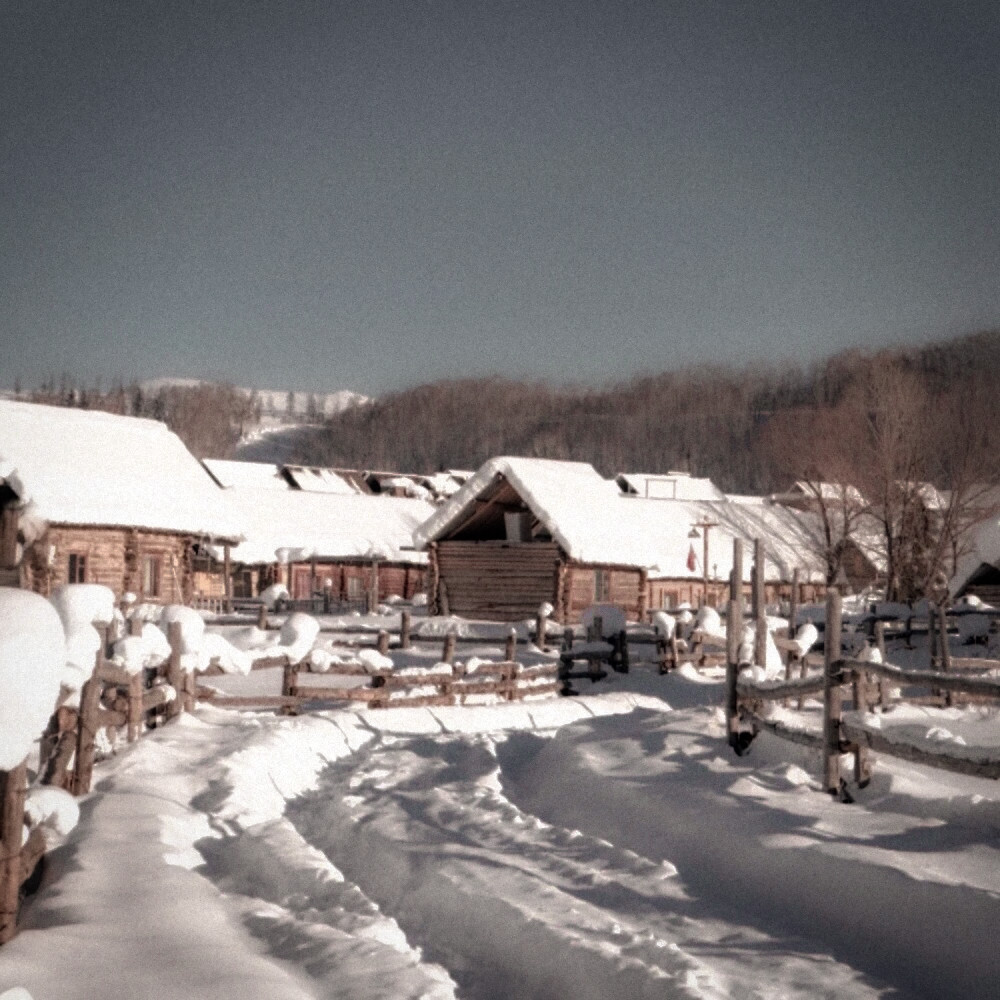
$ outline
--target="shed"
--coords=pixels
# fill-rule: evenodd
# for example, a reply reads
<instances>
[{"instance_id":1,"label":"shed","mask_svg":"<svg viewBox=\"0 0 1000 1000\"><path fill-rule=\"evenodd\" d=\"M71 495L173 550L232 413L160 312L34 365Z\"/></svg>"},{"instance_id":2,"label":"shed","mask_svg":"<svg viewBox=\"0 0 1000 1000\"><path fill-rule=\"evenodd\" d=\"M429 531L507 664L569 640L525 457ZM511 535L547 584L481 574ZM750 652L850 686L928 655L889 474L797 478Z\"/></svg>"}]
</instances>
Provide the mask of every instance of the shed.
<instances>
[{"instance_id":1,"label":"shed","mask_svg":"<svg viewBox=\"0 0 1000 1000\"><path fill-rule=\"evenodd\" d=\"M119 597L128 591L147 601L190 602L195 590L195 563L200 546L211 542L223 549L241 538L240 521L226 505L223 494L179 438L161 422L94 411L0 400L0 535L3 539L0 567L5 582L48 594L55 586L69 582L92 582L107 585Z\"/></svg>"}]
</instances>

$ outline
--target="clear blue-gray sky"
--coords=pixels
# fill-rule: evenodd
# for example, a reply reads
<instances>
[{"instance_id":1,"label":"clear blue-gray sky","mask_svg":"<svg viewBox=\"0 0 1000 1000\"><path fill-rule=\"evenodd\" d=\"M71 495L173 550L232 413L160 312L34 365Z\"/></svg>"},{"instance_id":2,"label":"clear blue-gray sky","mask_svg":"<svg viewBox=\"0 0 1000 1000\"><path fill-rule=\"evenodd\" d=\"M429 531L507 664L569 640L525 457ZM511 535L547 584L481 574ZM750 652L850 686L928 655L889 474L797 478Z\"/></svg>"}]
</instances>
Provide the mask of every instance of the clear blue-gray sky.
<instances>
[{"instance_id":1,"label":"clear blue-gray sky","mask_svg":"<svg viewBox=\"0 0 1000 1000\"><path fill-rule=\"evenodd\" d=\"M809 361L849 346L922 341L1000 325L1000 9L994 0L782 0L754 3L669 0L445 0L256 2L252 0L6 0L0 8L0 341L0 384L29 386L67 371L80 380L188 376L311 391L351 388L373 394L440 377L493 373L590 383L698 362Z\"/></svg>"}]
</instances>

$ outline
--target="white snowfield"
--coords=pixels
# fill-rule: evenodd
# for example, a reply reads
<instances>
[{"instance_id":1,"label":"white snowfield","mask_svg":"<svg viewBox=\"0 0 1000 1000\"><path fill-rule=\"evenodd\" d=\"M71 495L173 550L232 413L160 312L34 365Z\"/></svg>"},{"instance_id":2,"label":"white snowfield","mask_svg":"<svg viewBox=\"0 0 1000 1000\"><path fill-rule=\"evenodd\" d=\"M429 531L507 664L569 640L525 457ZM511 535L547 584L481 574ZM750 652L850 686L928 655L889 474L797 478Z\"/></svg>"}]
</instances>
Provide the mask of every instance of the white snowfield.
<instances>
[{"instance_id":1,"label":"white snowfield","mask_svg":"<svg viewBox=\"0 0 1000 1000\"><path fill-rule=\"evenodd\" d=\"M0 991L23 986L34 997L239 998L584 998L975 998L996 996L1000 962L995 936L1000 919L1000 791L996 784L882 758L853 806L834 801L819 791L817 755L762 734L742 759L725 746L720 711L721 685L690 669L665 678L643 669L611 677L578 697L471 708L326 711L294 718L203 708L149 735L100 765L79 825L50 859L42 890L24 908L21 933L0 953ZM1000 742L996 720L978 709L941 720L927 710L907 710L904 723L925 739Z\"/></svg>"}]
</instances>

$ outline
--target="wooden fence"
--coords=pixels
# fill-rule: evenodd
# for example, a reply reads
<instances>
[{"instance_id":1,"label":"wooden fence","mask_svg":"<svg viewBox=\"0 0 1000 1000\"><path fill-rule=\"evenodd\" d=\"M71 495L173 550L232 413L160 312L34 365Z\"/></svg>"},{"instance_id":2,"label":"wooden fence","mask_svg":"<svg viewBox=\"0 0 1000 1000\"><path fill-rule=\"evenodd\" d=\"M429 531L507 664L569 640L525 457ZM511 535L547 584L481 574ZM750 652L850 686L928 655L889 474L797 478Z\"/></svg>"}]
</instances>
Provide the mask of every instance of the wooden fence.
<instances>
[{"instance_id":1,"label":"wooden fence","mask_svg":"<svg viewBox=\"0 0 1000 1000\"><path fill-rule=\"evenodd\" d=\"M974 675L1000 670L1000 660L952 657L947 641L949 632L946 611L933 610L929 624L931 669L908 669L885 662L884 622L873 622L873 632L883 663L843 656L843 615L841 594L831 589L827 596L822 670L810 673L805 666L816 662L811 656L794 677L791 661L785 679L757 681L739 675L745 664L739 663L731 640L728 653L726 706L728 741L738 754L743 754L758 731L767 730L795 742L818 749L822 755L823 789L850 802L846 779L841 772L841 755L853 754L853 780L862 788L872 778L872 750L932 767L994 779L1000 778L1000 751L958 755L892 738L884 728L864 724L864 713L902 702L948 706L958 699L1000 704L1000 678ZM822 725L819 731L765 716L765 705L795 699L800 707L807 696L822 696ZM890 696L890 690L912 689L898 696ZM905 628L912 632L912 621Z\"/></svg>"},{"instance_id":2,"label":"wooden fence","mask_svg":"<svg viewBox=\"0 0 1000 1000\"><path fill-rule=\"evenodd\" d=\"M458 638L454 632L444 636L441 665L429 671L369 670L359 664L337 664L330 672L330 678L353 678L354 684L314 686L302 683L301 675L308 669L282 655L256 660L252 669L283 668L281 695L228 696L196 683L194 675L182 669L180 624L169 625L170 656L162 667L131 674L107 659L107 636L97 654L92 677L82 686L79 707L58 706L41 741L40 772L42 783L62 788L75 795L87 794L91 787L100 731L125 732L128 742L136 741L147 728L193 710L196 699L224 707L278 709L293 714L309 703L329 701L366 705L370 708L462 705L475 696L492 695L507 702L560 692L557 663L528 666L515 662L516 637L508 633L503 662L479 663L472 673L453 661ZM45 849L42 831L36 827L22 845L28 773L25 761L17 768L0 774L0 945L14 937L23 889L35 873ZM410 615L404 611L396 648L411 648ZM374 647L386 655L391 645L388 631L375 635ZM222 673L216 668L203 672L207 675Z\"/></svg>"}]
</instances>

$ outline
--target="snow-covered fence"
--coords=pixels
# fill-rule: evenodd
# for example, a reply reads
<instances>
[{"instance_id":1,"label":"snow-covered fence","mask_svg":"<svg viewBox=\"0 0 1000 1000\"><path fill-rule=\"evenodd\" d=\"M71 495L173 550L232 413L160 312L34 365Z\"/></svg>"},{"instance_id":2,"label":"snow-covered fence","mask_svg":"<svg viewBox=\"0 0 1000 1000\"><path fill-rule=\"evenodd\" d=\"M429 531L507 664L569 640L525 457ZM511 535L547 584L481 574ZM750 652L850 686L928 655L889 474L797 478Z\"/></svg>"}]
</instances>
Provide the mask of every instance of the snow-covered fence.
<instances>
[{"instance_id":1,"label":"snow-covered fence","mask_svg":"<svg viewBox=\"0 0 1000 1000\"><path fill-rule=\"evenodd\" d=\"M936 669L909 669L885 662L881 630L876 623L877 654L861 658L842 655L843 618L841 596L834 589L827 594L823 670L796 678L756 679L746 673L738 655L732 657L727 673L727 705L729 709L729 743L739 755L745 752L757 732L764 728L786 739L819 749L823 760L823 788L832 794L846 795L846 781L842 774L842 755L853 754L853 780L863 788L872 774L872 750L936 768L994 779L1000 778L1000 754L988 747L978 751L896 738L871 709L887 706L889 689L897 692L894 703L908 700L903 688L930 689L938 704L951 704L953 694L972 700L1000 704L1000 678L955 672L959 666L984 671L1000 667L996 661L971 658L950 658L945 640L941 647ZM801 699L822 694L823 706L821 730L809 729L786 718L769 714L765 706L790 698ZM944 614L938 617L940 636L948 637ZM925 704L928 697L916 694L910 699Z\"/></svg>"},{"instance_id":2,"label":"snow-covered fence","mask_svg":"<svg viewBox=\"0 0 1000 1000\"><path fill-rule=\"evenodd\" d=\"M108 742L123 728L128 742L136 741L148 725L161 717L168 719L193 708L194 687L192 674L182 669L182 623L175 621L169 624L170 654L162 666L151 668L124 666L106 657L107 641L106 632L96 656L93 674L82 686L78 707L60 706L55 712L42 740L41 765L45 783L64 788L76 794L85 794L90 790L96 751L99 742Z\"/></svg>"}]
</instances>

